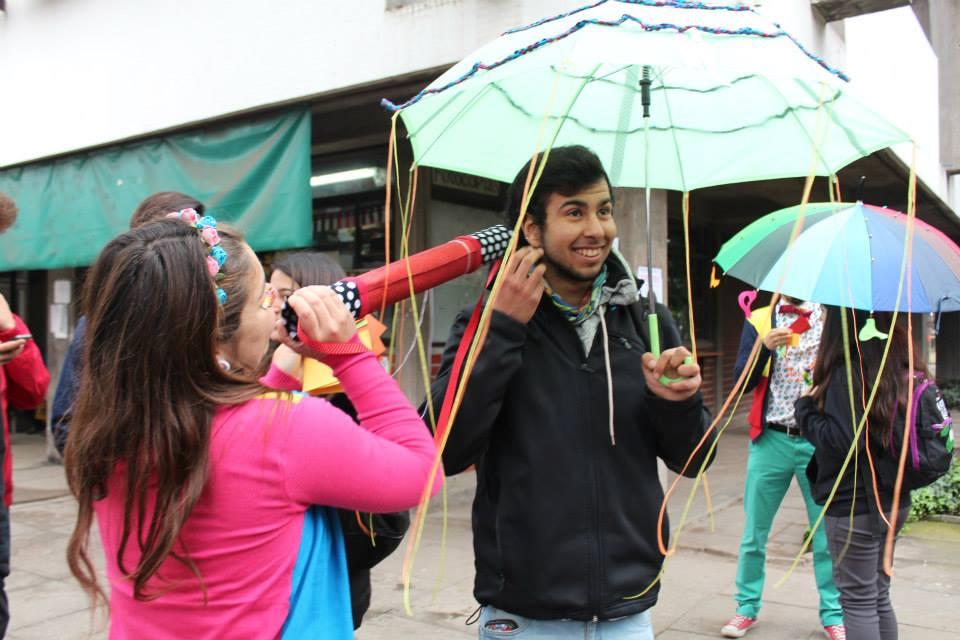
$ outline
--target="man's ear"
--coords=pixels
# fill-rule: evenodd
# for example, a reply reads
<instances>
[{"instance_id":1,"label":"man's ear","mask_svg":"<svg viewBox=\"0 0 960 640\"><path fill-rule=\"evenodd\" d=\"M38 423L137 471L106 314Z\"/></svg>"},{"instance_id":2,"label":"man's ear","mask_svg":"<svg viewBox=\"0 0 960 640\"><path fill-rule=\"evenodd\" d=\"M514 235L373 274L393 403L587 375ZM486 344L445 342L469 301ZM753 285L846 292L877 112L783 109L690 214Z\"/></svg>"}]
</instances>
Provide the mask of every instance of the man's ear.
<instances>
[{"instance_id":1,"label":"man's ear","mask_svg":"<svg viewBox=\"0 0 960 640\"><path fill-rule=\"evenodd\" d=\"M536 224L531 216L527 214L521 227L521 231L528 244L534 248L542 248L542 244L541 229L540 225Z\"/></svg>"}]
</instances>

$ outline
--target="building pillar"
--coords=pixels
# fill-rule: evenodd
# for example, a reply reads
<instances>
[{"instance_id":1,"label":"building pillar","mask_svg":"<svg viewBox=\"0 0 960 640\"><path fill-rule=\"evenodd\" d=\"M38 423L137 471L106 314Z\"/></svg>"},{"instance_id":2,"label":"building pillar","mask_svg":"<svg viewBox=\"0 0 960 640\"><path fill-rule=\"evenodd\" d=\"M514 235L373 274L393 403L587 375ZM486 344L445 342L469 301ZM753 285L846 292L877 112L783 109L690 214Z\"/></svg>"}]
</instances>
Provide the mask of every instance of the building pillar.
<instances>
[{"instance_id":1,"label":"building pillar","mask_svg":"<svg viewBox=\"0 0 960 640\"><path fill-rule=\"evenodd\" d=\"M643 189L623 188L614 188L614 208L619 240L619 249L630 265L636 276L638 267L647 265L645 197ZM667 244L668 240L667 205L667 194L665 190L653 189L650 194L651 216L651 228L653 236L653 267L660 270L662 286L662 293L656 290L658 302L667 304ZM640 279L647 281L646 269L639 274Z\"/></svg>"},{"instance_id":2,"label":"building pillar","mask_svg":"<svg viewBox=\"0 0 960 640\"><path fill-rule=\"evenodd\" d=\"M614 188L614 214L617 225L620 251L630 265L636 276L638 267L647 265L649 258L647 254L647 221L644 189L631 188ZM653 240L652 268L660 270L662 286L662 292L653 287L659 303L667 304L667 250L668 232L667 209L667 191L653 188L650 194L650 229ZM676 474L669 473L663 461L658 459L657 463L658 477L661 484L665 489L673 480ZM639 279L647 281L647 273L644 268L639 275Z\"/></svg>"},{"instance_id":3,"label":"building pillar","mask_svg":"<svg viewBox=\"0 0 960 640\"><path fill-rule=\"evenodd\" d=\"M78 292L74 269L55 269L46 272L46 337L45 362L51 377L46 398L46 455L50 462L61 461L61 456L54 446L51 428L53 401L68 347L73 336L76 319L76 300Z\"/></svg>"},{"instance_id":4,"label":"building pillar","mask_svg":"<svg viewBox=\"0 0 960 640\"><path fill-rule=\"evenodd\" d=\"M957 72L960 62L960 4L953 0L913 0L911 5L932 46L938 60L940 116L940 161L949 174L960 174L960 77Z\"/></svg>"},{"instance_id":5,"label":"building pillar","mask_svg":"<svg viewBox=\"0 0 960 640\"><path fill-rule=\"evenodd\" d=\"M942 313L940 320L940 334L936 337L935 350L936 367L935 374L936 380L940 383L955 381L960 381L960 313Z\"/></svg>"}]
</instances>

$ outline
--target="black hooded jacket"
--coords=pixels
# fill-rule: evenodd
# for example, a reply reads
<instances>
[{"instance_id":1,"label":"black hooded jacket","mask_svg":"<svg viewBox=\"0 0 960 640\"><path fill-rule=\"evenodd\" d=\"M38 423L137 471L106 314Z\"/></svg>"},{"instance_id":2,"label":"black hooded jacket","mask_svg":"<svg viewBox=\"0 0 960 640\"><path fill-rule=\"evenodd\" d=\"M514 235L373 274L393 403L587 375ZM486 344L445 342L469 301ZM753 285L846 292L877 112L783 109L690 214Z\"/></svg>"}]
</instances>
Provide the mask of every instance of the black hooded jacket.
<instances>
[{"instance_id":1,"label":"black hooded jacket","mask_svg":"<svg viewBox=\"0 0 960 640\"><path fill-rule=\"evenodd\" d=\"M854 429L863 416L862 407L857 406L856 414L851 414L850 397L845 371L837 370L831 376L825 389L823 410L818 409L817 404L811 396L802 396L795 401L796 420L803 434L816 448L806 472L814 501L821 506L827 502L854 441ZM827 514L836 517L849 516L852 504L854 513L860 515L876 510L872 487L865 487L865 483L872 480L865 451L868 430L864 428L857 443L858 458L850 460L834 495L827 508ZM893 499L900 447L905 424L905 415L899 410L891 427L894 433L893 446L880 440L875 430L869 433L870 448L880 501L885 512L889 512ZM911 505L909 487L903 487L898 505L899 510ZM856 402L862 402L862 397L855 396Z\"/></svg>"},{"instance_id":2,"label":"black hooded jacket","mask_svg":"<svg viewBox=\"0 0 960 640\"><path fill-rule=\"evenodd\" d=\"M477 465L477 487L472 513L476 572L475 595L479 602L535 619L608 619L641 612L656 604L659 584L635 598L655 581L663 561L657 546L657 518L663 495L657 472L657 457L679 472L710 423L699 393L683 402L669 402L647 392L640 357L647 349L630 307L614 306L604 309L613 384L616 445L611 445L603 331L598 329L588 356L573 326L545 296L527 326L494 311L485 345L477 361L442 458L448 476ZM441 405L457 350L470 314L463 311L454 324L432 392L435 408ZM659 308L664 350L680 342L668 310ZM618 260L609 259L608 281L631 277ZM708 439L685 474L695 476L713 439ZM664 520L664 540L668 540L669 524Z\"/></svg>"}]
</instances>

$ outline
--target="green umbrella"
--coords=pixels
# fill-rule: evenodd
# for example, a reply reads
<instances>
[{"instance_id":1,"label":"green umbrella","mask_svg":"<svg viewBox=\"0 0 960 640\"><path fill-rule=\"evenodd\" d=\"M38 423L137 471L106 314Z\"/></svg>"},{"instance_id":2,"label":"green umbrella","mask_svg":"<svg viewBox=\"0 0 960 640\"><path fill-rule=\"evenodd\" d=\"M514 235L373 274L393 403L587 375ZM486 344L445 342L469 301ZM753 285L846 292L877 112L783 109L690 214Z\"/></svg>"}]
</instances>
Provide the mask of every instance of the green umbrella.
<instances>
[{"instance_id":1,"label":"green umbrella","mask_svg":"<svg viewBox=\"0 0 960 640\"><path fill-rule=\"evenodd\" d=\"M783 29L743 5L721 6L697 2L637 0L608 0L509 31L465 58L406 103L386 106L400 111L418 163L509 182L531 154L544 118L562 125L554 144L586 144L602 157L616 186L661 188L685 191L720 184L810 175L828 175L857 158L907 139L907 135L868 109L851 94L843 74L811 54ZM644 118L642 82L649 75L649 118Z\"/></svg>"},{"instance_id":2,"label":"green umbrella","mask_svg":"<svg viewBox=\"0 0 960 640\"><path fill-rule=\"evenodd\" d=\"M689 190L721 184L812 175L832 175L845 164L909 137L862 104L851 92L844 75L807 51L795 38L745 5L725 6L679 0L604 0L510 31L471 54L406 103L384 105L399 112L408 132L416 163L509 182L534 152L545 123L553 145L584 144L597 153L608 169L613 186ZM647 202L647 252L652 254Z\"/></svg>"},{"instance_id":3,"label":"green umbrella","mask_svg":"<svg viewBox=\"0 0 960 640\"><path fill-rule=\"evenodd\" d=\"M509 31L462 60L410 100L398 105L383 101L403 119L413 150L415 164L457 171L507 182L542 146L582 144L596 152L607 167L613 186L647 188L646 209L648 282L652 282L649 188L684 191L722 184L780 178L835 174L842 166L909 137L856 100L844 75L806 50L795 38L745 5L716 5L688 0L600 0L592 4ZM659 330L652 288L649 297L651 351L659 354ZM469 379L478 339L472 339L462 378ZM464 385L459 385L450 416L455 416ZM420 511L416 531L423 527Z\"/></svg>"}]
</instances>

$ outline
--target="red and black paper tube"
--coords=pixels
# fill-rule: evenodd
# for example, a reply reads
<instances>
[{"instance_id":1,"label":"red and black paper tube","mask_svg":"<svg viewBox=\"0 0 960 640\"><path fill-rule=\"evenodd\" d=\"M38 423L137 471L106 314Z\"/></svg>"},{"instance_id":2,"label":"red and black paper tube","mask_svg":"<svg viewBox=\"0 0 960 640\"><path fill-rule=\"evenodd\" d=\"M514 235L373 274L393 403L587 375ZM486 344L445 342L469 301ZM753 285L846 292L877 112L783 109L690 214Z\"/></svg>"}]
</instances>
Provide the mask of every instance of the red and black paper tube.
<instances>
[{"instance_id":1,"label":"red and black paper tube","mask_svg":"<svg viewBox=\"0 0 960 640\"><path fill-rule=\"evenodd\" d=\"M340 297L356 319L360 319L388 304L396 303L410 295L409 271L412 275L414 293L420 293L473 271L502 257L508 245L512 231L501 225L496 225L472 234L460 236L439 246L416 253L407 260L399 260L355 277L348 277L329 286ZM282 313L287 332L292 339L297 339L297 316L286 304Z\"/></svg>"},{"instance_id":2,"label":"red and black paper tube","mask_svg":"<svg viewBox=\"0 0 960 640\"><path fill-rule=\"evenodd\" d=\"M407 260L399 260L357 276L346 278L331 285L334 292L338 294L355 317L359 319L380 308L385 304L392 304L410 296L410 284L408 278L408 265L413 281L413 289L417 294L471 272L502 257L510 240L511 231L502 225L496 225L476 233L460 236L439 246L416 253Z\"/></svg>"}]
</instances>

